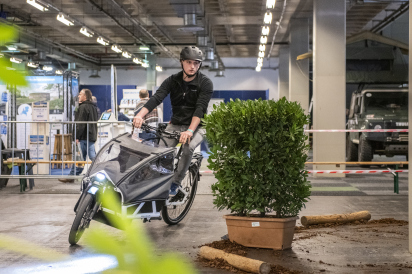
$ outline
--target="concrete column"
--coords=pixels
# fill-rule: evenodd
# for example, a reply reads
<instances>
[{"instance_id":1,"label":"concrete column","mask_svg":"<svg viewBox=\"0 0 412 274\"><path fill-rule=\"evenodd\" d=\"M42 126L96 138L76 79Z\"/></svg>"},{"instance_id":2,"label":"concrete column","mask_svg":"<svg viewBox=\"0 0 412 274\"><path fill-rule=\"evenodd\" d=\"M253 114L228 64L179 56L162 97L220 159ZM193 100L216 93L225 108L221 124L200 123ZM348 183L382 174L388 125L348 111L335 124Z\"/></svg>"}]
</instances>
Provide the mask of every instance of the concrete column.
<instances>
[{"instance_id":1,"label":"concrete column","mask_svg":"<svg viewBox=\"0 0 412 274\"><path fill-rule=\"evenodd\" d=\"M309 103L309 60L307 59L297 61L297 56L308 52L309 48L309 31L308 18L304 19L292 19L290 23L290 29L289 46L290 50L289 61L289 100L299 102L306 114L308 113Z\"/></svg>"},{"instance_id":2,"label":"concrete column","mask_svg":"<svg viewBox=\"0 0 412 274\"><path fill-rule=\"evenodd\" d=\"M346 63L346 21L345 0L314 0L313 31L313 108L313 123L314 129L345 129L345 121ZM315 133L313 140L313 161L318 162L345 161L345 133ZM345 169L342 165L338 168L334 165L324 166L326 165L318 166L314 165L314 169L321 169L325 170L334 169ZM333 176L344 177L344 174L326 174L325 176L331 177Z\"/></svg>"},{"instance_id":3,"label":"concrete column","mask_svg":"<svg viewBox=\"0 0 412 274\"><path fill-rule=\"evenodd\" d=\"M156 62L157 60L156 55L150 55L146 58L149 62L149 66L150 67L146 68L147 78L147 90L153 90L153 86L154 88L156 85Z\"/></svg>"},{"instance_id":4,"label":"concrete column","mask_svg":"<svg viewBox=\"0 0 412 274\"><path fill-rule=\"evenodd\" d=\"M409 126L409 131L408 136L409 140L409 144L412 144L412 139L411 128L410 124L412 123L412 85L409 85L409 110L408 114ZM409 51L412 52L412 12L409 12ZM408 207L409 211L409 223L412 224L412 198L411 191L409 191L408 194L408 199L409 203ZM411 83L412 79L412 54L409 54L409 83ZM409 252L412 253L412 225L409 225ZM408 173L408 185L410 190L412 190L412 177L411 173ZM408 145L408 159L412 159L411 157L412 155L412 145ZM410 1L410 4L412 4L412 1Z\"/></svg>"},{"instance_id":5,"label":"concrete column","mask_svg":"<svg viewBox=\"0 0 412 274\"><path fill-rule=\"evenodd\" d=\"M289 47L281 47L279 51L279 67L278 88L278 93L279 99L286 97L286 99L289 99Z\"/></svg>"}]
</instances>

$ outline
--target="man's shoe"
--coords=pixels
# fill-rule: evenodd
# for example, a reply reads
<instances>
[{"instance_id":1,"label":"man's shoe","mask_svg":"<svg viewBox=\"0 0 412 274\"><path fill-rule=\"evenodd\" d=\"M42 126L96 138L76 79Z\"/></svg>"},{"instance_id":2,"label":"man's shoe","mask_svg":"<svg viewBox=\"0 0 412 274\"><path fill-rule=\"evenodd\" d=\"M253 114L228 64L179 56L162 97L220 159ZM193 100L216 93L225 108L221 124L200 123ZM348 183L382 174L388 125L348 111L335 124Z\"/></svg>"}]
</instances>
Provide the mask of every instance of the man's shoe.
<instances>
[{"instance_id":1,"label":"man's shoe","mask_svg":"<svg viewBox=\"0 0 412 274\"><path fill-rule=\"evenodd\" d=\"M66 182L69 183L74 183L74 179L66 179Z\"/></svg>"},{"instance_id":2,"label":"man's shoe","mask_svg":"<svg viewBox=\"0 0 412 274\"><path fill-rule=\"evenodd\" d=\"M181 186L175 183L172 183L171 186L171 188L169 192L169 197L174 197L178 192L178 188Z\"/></svg>"},{"instance_id":3,"label":"man's shoe","mask_svg":"<svg viewBox=\"0 0 412 274\"><path fill-rule=\"evenodd\" d=\"M67 179L58 179L58 181L65 183L67 182Z\"/></svg>"}]
</instances>

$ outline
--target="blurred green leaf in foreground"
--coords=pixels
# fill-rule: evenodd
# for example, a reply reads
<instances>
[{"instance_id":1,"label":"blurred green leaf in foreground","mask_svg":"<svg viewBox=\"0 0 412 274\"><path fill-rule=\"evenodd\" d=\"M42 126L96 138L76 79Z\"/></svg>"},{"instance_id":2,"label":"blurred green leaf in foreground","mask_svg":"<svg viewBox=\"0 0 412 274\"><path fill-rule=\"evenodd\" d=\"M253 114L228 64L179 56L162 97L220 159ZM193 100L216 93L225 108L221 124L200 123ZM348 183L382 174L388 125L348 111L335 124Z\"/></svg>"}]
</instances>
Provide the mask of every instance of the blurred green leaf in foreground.
<instances>
[{"instance_id":1,"label":"blurred green leaf in foreground","mask_svg":"<svg viewBox=\"0 0 412 274\"><path fill-rule=\"evenodd\" d=\"M0 58L0 82L7 84L19 86L27 86L27 82L24 75L17 71L8 69L10 66L10 62L4 57ZM13 27L0 23L0 44L6 44L12 41L16 37L17 33Z\"/></svg>"}]
</instances>

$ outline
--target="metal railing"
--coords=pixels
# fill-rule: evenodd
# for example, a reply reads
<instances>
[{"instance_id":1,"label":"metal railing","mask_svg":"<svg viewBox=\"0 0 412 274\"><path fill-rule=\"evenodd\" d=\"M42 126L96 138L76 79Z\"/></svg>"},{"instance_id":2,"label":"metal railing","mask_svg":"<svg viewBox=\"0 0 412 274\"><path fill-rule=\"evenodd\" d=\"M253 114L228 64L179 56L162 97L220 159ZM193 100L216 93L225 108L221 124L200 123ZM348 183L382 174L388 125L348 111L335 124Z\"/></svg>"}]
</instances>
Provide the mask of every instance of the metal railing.
<instances>
[{"instance_id":1,"label":"metal railing","mask_svg":"<svg viewBox=\"0 0 412 274\"><path fill-rule=\"evenodd\" d=\"M0 168L0 179L4 178L13 179L54 179L52 178L78 179L82 177L81 175L74 175L70 176L64 174L64 170L65 164L69 164L74 165L75 172L77 165L84 164L85 168L89 168L91 161L79 161L76 156L77 150L74 136L77 135L77 125L82 124L86 124L86 131L89 132L89 128L91 124L97 124L97 139L94 145L97 144L99 149L107 142L111 140L107 137L103 144L102 137L102 128L110 126L111 138L115 137L119 134L126 132L129 126L132 130L132 123L121 121L97 121L89 122L83 121L67 122L63 121L49 122L27 121L2 121L2 126L14 124L24 124L24 148L7 148L7 153L11 153L11 162L3 158L3 151L0 145L0 153L2 161L2 166L6 164L13 167L17 165L24 165L24 174L16 175L6 175ZM52 129L52 125L61 125L62 142L61 160L55 161L56 154L52 153L52 134L56 134L57 129ZM65 139L63 135L73 133L71 144L73 160L65 160ZM27 143L30 138L28 134L28 129L27 124L36 124L36 134L31 134L36 136L35 141ZM51 175L51 164L61 164L61 175ZM48 174L39 174L39 164L48 164ZM33 175L26 174L28 165L30 169L37 165L37 174ZM39 149L45 148L47 145L49 149L47 153L43 149L43 158L49 158L41 161L41 154ZM89 157L89 134L87 134L86 147L87 157ZM31 155L30 150L30 145L36 144L35 155ZM28 159L27 151L29 151L30 157L36 159ZM40 127L44 127L41 135L39 129ZM19 160L15 159L16 154L19 154ZM20 158L24 152L24 159ZM40 140L40 136L43 136L43 141ZM17 135L22 133L17 130ZM45 134L47 130L49 135ZM73 128L69 129L71 125ZM98 150L95 151L97 155ZM48 131L47 126L49 126Z\"/></svg>"}]
</instances>

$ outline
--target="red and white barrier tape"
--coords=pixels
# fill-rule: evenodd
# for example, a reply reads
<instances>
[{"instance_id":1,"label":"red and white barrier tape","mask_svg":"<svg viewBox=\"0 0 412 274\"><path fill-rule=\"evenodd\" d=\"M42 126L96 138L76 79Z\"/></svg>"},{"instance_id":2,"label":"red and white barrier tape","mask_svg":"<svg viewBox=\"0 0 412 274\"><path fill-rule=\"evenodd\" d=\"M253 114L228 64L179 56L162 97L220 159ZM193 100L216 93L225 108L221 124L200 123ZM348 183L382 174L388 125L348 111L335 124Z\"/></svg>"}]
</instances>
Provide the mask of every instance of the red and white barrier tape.
<instances>
[{"instance_id":1,"label":"red and white barrier tape","mask_svg":"<svg viewBox=\"0 0 412 274\"><path fill-rule=\"evenodd\" d=\"M408 170L307 170L307 173L312 174L368 174L387 173L393 173L391 172L400 173L408 173ZM216 173L210 170L201 170L200 173L205 173L209 174Z\"/></svg>"},{"instance_id":2,"label":"red and white barrier tape","mask_svg":"<svg viewBox=\"0 0 412 274\"><path fill-rule=\"evenodd\" d=\"M304 130L306 134L307 133L324 132L406 132L406 133L410 130L406 129L366 129L360 130L342 129L332 129L328 130Z\"/></svg>"},{"instance_id":3,"label":"red and white barrier tape","mask_svg":"<svg viewBox=\"0 0 412 274\"><path fill-rule=\"evenodd\" d=\"M408 170L307 170L307 173L312 174L368 174L387 173L393 173L391 172L400 173L408 173Z\"/></svg>"}]
</instances>

